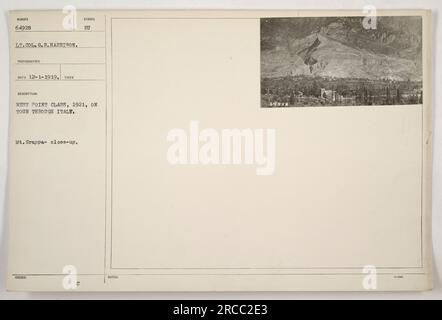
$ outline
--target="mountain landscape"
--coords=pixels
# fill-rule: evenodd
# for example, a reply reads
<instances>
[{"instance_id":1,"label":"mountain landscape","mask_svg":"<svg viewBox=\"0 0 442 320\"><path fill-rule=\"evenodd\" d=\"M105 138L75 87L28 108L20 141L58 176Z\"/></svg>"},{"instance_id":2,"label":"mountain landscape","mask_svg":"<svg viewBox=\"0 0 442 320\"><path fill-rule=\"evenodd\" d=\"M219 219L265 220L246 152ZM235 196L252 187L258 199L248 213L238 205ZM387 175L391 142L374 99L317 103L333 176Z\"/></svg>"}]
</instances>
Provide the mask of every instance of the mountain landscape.
<instances>
[{"instance_id":1,"label":"mountain landscape","mask_svg":"<svg viewBox=\"0 0 442 320\"><path fill-rule=\"evenodd\" d=\"M420 103L422 99L422 18L409 16L411 17L377 17L375 29L365 29L363 23L364 17L310 17L288 18L261 18L261 86L263 106L347 105L396 104L411 104Z\"/></svg>"},{"instance_id":2,"label":"mountain landscape","mask_svg":"<svg viewBox=\"0 0 442 320\"><path fill-rule=\"evenodd\" d=\"M345 78L387 79L404 81L408 80L417 81L422 80L422 22L420 17L377 17L377 29L364 29L362 22L363 17L340 17L336 18L275 18L263 19L261 23L261 69L264 77L278 77L288 75L300 75Z\"/></svg>"}]
</instances>

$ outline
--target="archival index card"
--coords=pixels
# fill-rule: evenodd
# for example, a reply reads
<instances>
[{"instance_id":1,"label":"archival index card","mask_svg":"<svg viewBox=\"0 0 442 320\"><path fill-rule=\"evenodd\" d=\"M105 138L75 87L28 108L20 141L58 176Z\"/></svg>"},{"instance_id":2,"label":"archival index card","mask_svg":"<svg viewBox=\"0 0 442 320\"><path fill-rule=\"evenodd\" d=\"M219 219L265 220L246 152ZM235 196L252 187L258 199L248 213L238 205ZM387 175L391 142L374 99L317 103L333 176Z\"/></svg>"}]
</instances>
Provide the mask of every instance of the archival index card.
<instances>
[{"instance_id":1,"label":"archival index card","mask_svg":"<svg viewBox=\"0 0 442 320\"><path fill-rule=\"evenodd\" d=\"M431 14L427 11L386 11L367 18L362 12L248 11L64 11L10 11L11 90L10 95L10 146L8 208L10 222L8 288L12 290L55 291L237 291L356 290L425 290L431 288Z\"/></svg>"}]
</instances>

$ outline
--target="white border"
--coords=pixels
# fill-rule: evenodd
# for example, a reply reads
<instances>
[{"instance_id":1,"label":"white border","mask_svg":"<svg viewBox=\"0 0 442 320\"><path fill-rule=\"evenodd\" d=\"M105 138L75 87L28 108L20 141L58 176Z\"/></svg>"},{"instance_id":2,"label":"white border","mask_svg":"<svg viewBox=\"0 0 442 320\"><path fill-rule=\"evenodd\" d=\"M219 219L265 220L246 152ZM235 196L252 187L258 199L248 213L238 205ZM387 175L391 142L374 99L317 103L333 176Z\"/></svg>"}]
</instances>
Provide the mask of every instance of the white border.
<instances>
[{"instance_id":1,"label":"white border","mask_svg":"<svg viewBox=\"0 0 442 320\"><path fill-rule=\"evenodd\" d=\"M156 299L281 299L395 299L442 299L442 286L440 278L442 274L442 160L442 132L438 129L442 124L442 116L437 107L438 101L442 101L442 91L436 89L441 81L442 72L440 63L435 59L441 51L441 43L436 41L439 35L440 23L438 15L442 10L442 0L406 0L386 2L381 0L362 1L342 0L331 2L327 0L299 0L295 1L285 0L274 0L270 1L258 0L229 0L223 1L207 0L203 1L181 0L144 1L143 7L137 0L107 0L95 1L95 6L90 6L90 1L82 0L59 1L55 0L23 0L19 1L7 0L1 0L0 5L2 12L0 19L0 71L0 106L0 299L60 299L115 298ZM5 197L8 120L9 72L8 49L7 10L18 9L59 9L68 4L73 5L80 9L250 9L271 9L322 10L331 9L362 10L363 6L368 4L373 5L380 9L431 9L433 13L433 89L433 101L434 105L433 114L434 123L433 146L433 213L434 289L428 292L398 292L386 293L382 292L338 293L291 293L287 292L273 293L124 293L11 293L5 292L6 261L6 217L4 213L5 206L4 201Z\"/></svg>"}]
</instances>

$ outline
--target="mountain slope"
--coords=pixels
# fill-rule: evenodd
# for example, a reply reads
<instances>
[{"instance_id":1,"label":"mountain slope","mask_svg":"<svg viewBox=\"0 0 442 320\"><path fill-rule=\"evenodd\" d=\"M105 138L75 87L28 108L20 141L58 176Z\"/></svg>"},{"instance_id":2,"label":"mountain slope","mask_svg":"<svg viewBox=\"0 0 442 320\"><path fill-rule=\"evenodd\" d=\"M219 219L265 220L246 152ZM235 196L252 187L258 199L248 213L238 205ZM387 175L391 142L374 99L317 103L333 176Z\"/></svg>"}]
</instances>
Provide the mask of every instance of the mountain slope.
<instances>
[{"instance_id":1,"label":"mountain slope","mask_svg":"<svg viewBox=\"0 0 442 320\"><path fill-rule=\"evenodd\" d=\"M279 77L289 75L298 75L346 78L388 79L397 80L421 80L422 76L421 47L421 41L415 30L416 26L401 31L394 29L403 24L393 21L384 19L382 24L378 23L378 30L359 30L359 25L355 18L347 18L335 20L326 20L322 18L318 21L310 21L301 33L298 29L292 33L293 24L281 23L271 25L269 30L264 27L261 57L261 68L263 77ZM294 18L299 19L318 19L316 18Z\"/></svg>"}]
</instances>

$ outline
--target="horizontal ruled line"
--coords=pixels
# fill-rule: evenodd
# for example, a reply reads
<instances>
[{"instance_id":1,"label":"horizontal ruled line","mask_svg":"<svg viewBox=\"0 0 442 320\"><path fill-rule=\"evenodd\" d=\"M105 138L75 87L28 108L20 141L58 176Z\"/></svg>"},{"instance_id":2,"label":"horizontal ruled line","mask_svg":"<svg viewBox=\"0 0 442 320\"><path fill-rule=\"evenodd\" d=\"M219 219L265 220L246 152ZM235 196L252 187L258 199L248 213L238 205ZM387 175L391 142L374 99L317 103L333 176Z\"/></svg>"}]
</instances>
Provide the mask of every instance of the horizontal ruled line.
<instances>
[{"instance_id":1,"label":"horizontal ruled line","mask_svg":"<svg viewBox=\"0 0 442 320\"><path fill-rule=\"evenodd\" d=\"M14 32L19 33L36 32L67 32L71 33L80 32L85 33L104 32L106 31L98 30L92 30L88 31L84 30L26 30L22 31L18 30L14 30Z\"/></svg>"}]
</instances>

